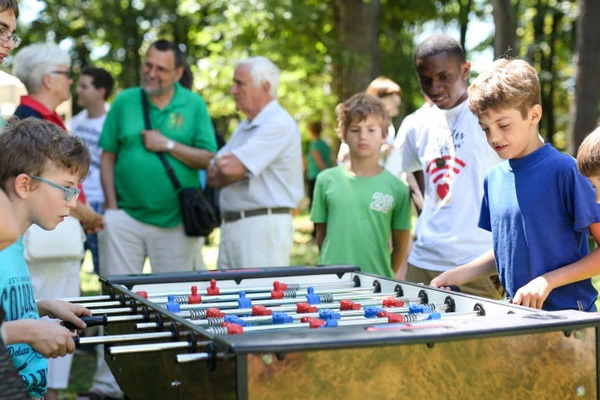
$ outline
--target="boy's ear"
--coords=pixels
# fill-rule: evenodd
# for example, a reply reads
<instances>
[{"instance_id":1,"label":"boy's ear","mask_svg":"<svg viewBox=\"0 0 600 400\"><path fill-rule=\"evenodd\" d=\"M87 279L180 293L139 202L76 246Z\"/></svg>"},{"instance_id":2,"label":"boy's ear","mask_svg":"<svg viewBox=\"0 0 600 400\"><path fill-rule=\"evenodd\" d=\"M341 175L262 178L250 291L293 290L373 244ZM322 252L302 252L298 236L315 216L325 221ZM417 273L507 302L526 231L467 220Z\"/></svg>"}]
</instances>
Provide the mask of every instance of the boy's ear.
<instances>
[{"instance_id":1,"label":"boy's ear","mask_svg":"<svg viewBox=\"0 0 600 400\"><path fill-rule=\"evenodd\" d=\"M23 199L27 198L32 191L34 190L31 186L32 180L27 174L21 173L14 178L12 185L13 190L18 198Z\"/></svg>"},{"instance_id":2,"label":"boy's ear","mask_svg":"<svg viewBox=\"0 0 600 400\"><path fill-rule=\"evenodd\" d=\"M540 122L542 115L542 108L540 104L536 104L530 109L529 114L529 119L532 124L536 125Z\"/></svg>"}]
</instances>

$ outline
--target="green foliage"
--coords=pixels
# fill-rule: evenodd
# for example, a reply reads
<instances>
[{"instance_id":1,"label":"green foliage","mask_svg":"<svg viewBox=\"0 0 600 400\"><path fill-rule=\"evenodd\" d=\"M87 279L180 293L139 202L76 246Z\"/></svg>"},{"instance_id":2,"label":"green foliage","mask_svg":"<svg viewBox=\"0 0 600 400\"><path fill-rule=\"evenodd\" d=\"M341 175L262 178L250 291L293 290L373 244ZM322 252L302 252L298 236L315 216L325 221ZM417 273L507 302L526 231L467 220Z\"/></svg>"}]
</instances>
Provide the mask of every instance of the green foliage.
<instances>
[{"instance_id":1,"label":"green foliage","mask_svg":"<svg viewBox=\"0 0 600 400\"><path fill-rule=\"evenodd\" d=\"M184 47L195 78L195 89L205 97L219 132L229 135L241 117L236 113L234 102L229 92L235 61L250 56L263 55L273 60L281 68L280 101L297 119L306 138L305 122L317 119L323 120L326 136L334 137L334 108L339 100L332 89L333 60L353 57L337 41L333 0L47 0L39 18L28 26L19 28L26 43L47 40L66 43L70 46L75 72L83 65L92 63L106 68L114 74L121 89L140 82L140 60L149 43L159 38L175 40ZM574 23L578 6L575 0L517 0L515 4L518 23L519 54L529 59L538 69L543 87L544 107L550 109L542 123L542 133L548 137L551 129L555 144L563 143L573 82ZM403 91L402 115L406 115L420 106L423 100L413 68L412 57L415 48L414 37L423 32L423 24L436 20L439 26L450 25L468 27L468 21L492 13L489 4L481 0L381 0L380 37L381 74L399 83ZM475 51L486 49L492 45L493 36L479 38Z\"/></svg>"}]
</instances>

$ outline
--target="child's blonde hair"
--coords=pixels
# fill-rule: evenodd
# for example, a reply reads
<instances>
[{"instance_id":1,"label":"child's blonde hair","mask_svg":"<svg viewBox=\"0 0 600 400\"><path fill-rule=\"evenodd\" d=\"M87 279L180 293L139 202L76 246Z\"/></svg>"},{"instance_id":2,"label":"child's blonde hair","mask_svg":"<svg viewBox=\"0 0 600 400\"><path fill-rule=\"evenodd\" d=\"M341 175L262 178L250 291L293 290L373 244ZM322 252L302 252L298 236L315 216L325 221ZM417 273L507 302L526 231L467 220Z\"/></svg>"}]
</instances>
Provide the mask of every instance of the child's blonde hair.
<instances>
[{"instance_id":1,"label":"child's blonde hair","mask_svg":"<svg viewBox=\"0 0 600 400\"><path fill-rule=\"evenodd\" d=\"M587 177L595 177L600 176L600 126L589 134L588 134L579 147L577 154L577 165L581 174Z\"/></svg>"},{"instance_id":2,"label":"child's blonde hair","mask_svg":"<svg viewBox=\"0 0 600 400\"><path fill-rule=\"evenodd\" d=\"M536 104L541 104L540 87L538 76L534 68L524 60L512 59L497 59L471 83L468 89L469 103L470 110L478 117L490 110L496 110L508 107L518 109L525 119L529 110Z\"/></svg>"},{"instance_id":3,"label":"child's blonde hair","mask_svg":"<svg viewBox=\"0 0 600 400\"><path fill-rule=\"evenodd\" d=\"M351 124L365 120L368 116L373 115L379 120L384 138L387 134L388 128L391 122L388 114L382 101L377 98L365 93L358 93L336 107L336 111L338 123L338 133L343 139L348 128Z\"/></svg>"}]
</instances>

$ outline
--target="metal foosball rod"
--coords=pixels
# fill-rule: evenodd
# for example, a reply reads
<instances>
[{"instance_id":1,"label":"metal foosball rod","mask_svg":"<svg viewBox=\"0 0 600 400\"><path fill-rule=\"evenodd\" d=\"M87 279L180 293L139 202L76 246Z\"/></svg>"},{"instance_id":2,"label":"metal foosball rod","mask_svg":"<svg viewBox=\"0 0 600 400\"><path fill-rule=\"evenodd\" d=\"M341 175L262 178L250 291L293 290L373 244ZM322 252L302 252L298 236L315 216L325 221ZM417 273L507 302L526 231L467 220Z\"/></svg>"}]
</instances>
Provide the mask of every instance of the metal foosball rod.
<instances>
[{"instance_id":1,"label":"metal foosball rod","mask_svg":"<svg viewBox=\"0 0 600 400\"><path fill-rule=\"evenodd\" d=\"M445 319L447 315L465 318L484 315L484 310L480 309L472 312L454 313L441 315L438 311L427 313L393 313L388 311L380 312L375 317L369 318L338 320L325 320L317 318L305 317L302 322L287 323L272 325L244 326L233 323L225 323L220 327L209 328L208 332L218 335L242 334L248 332L294 329L348 326L363 326L388 324L427 323L426 321L434 322L441 319ZM159 351L177 349L190 349L190 340L186 342L176 342L112 346L107 349L108 354L112 356L122 354ZM193 353L177 356L178 363L206 360L214 356L205 353ZM207 344L213 342L201 342Z\"/></svg>"},{"instance_id":2,"label":"metal foosball rod","mask_svg":"<svg viewBox=\"0 0 600 400\"><path fill-rule=\"evenodd\" d=\"M396 313L385 311L376 314L374 317L366 317L358 319L329 319L313 318L307 317L302 319L300 323L296 322L268 325L246 326L234 323L225 323L221 326L208 328L207 331L216 335L222 335L241 334L249 332L255 332L292 329L329 327L350 326L365 326L390 323L388 324L408 323L430 321L444 319L447 314L442 314L436 311L427 313ZM456 317L461 317L465 318L484 315L481 311L471 311L473 312L453 313Z\"/></svg>"},{"instance_id":3,"label":"metal foosball rod","mask_svg":"<svg viewBox=\"0 0 600 400\"><path fill-rule=\"evenodd\" d=\"M201 327L218 326L222 322L230 322L239 316L248 322L269 323L273 320L272 314L277 314L276 318L281 319L287 312L295 318L301 318L306 316L317 317L326 313L336 313L347 317L360 316L370 312L383 310L397 312L413 312L454 311L454 306L451 299L447 299L446 303L437 305L433 304L413 303L407 303L401 298L390 298L354 302L349 300L343 300L339 302L328 304L319 304L299 303L291 305L276 307L254 306L250 309L224 310L212 309L193 311L181 311L176 315L188 319L192 323ZM146 322L136 324L136 330L155 329L161 329L170 323L165 324L161 318L156 322ZM419 297L412 300L421 300Z\"/></svg>"},{"instance_id":4,"label":"metal foosball rod","mask_svg":"<svg viewBox=\"0 0 600 400\"><path fill-rule=\"evenodd\" d=\"M188 304L192 302L201 303L203 297L198 294L196 286L191 286L191 292L183 292L183 294L175 294L181 292L171 293L167 295L158 296L153 294L148 294L148 300L156 304L165 304L170 301L174 301L180 304ZM245 297L252 300L269 299L294 298L308 294L307 289L301 289L297 290L289 289L284 290L275 290L251 293L245 293ZM377 289L374 287L355 287L351 288L336 288L315 290L315 294L354 293L372 293ZM75 304L82 305L89 309L111 307L115 307L124 305L124 300L108 300L110 301L76 302ZM204 297L204 300L208 300L212 303L230 301L235 301L239 298L239 294L233 294L229 295L213 295Z\"/></svg>"},{"instance_id":5,"label":"metal foosball rod","mask_svg":"<svg viewBox=\"0 0 600 400\"><path fill-rule=\"evenodd\" d=\"M354 319L358 319L371 318L382 313L390 313L407 315L411 314L440 312L448 310L448 304L442 304L438 305L431 304L427 305L423 305L418 308L408 307L391 307L383 309L376 307L367 307L357 310L350 310L333 312L329 310L323 310L318 312L296 313L287 314L283 313L274 313L271 315L244 317L231 317L210 318L202 320L192 320L189 322L204 328L219 327L228 322L238 323L244 326L248 325L279 324L287 322L295 322L310 318L322 319L326 320L330 319L334 319L346 321ZM468 314L473 316L474 312Z\"/></svg>"},{"instance_id":6,"label":"metal foosball rod","mask_svg":"<svg viewBox=\"0 0 600 400\"><path fill-rule=\"evenodd\" d=\"M260 300L290 298L295 298L298 296L305 296L309 294L308 289L292 290L288 289L274 295L273 290L265 292L245 293L245 297L251 300ZM350 288L315 289L313 294L329 294L356 293L363 294L372 293L377 289L374 287L354 287ZM203 299L212 303L232 301L237 301L239 294L235 295L224 295L208 296ZM183 295L174 295L173 301L183 305L190 303L190 296L197 296L192 286L192 293ZM173 294L165 296L155 297L149 295L148 299L154 303L159 304L164 304L170 301L168 296Z\"/></svg>"},{"instance_id":7,"label":"metal foosball rod","mask_svg":"<svg viewBox=\"0 0 600 400\"><path fill-rule=\"evenodd\" d=\"M339 294L314 294L309 287L309 292L306 297L313 295L319 297L321 303L330 303L341 300L348 299L352 300L377 298L382 297L392 297L397 296L397 292L373 293L361 293ZM226 309L233 308L240 308L240 304L245 303L249 303L250 299L246 298L244 293L242 292L238 301L234 302L204 303L196 304L183 304L179 306L183 310L192 310L214 308ZM283 299L269 300L258 300L252 304L259 305L270 306L288 304L294 304L298 302L298 298L281 298Z\"/></svg>"},{"instance_id":8,"label":"metal foosball rod","mask_svg":"<svg viewBox=\"0 0 600 400\"><path fill-rule=\"evenodd\" d=\"M170 339L174 341L179 341L181 337L189 336L191 332L189 331L180 331L178 325L172 325L170 331L143 333L123 334L100 336L82 337L78 336L74 338L76 346L103 344L127 342L144 341L163 339Z\"/></svg>"},{"instance_id":9,"label":"metal foosball rod","mask_svg":"<svg viewBox=\"0 0 600 400\"><path fill-rule=\"evenodd\" d=\"M251 306L251 300L245 297L245 293L241 291L240 296L237 302L202 303L200 304L187 304L181 305L174 301L174 297L169 303L160 306L170 311L174 311L169 307L172 305L178 306L176 312L182 310L203 310L211 308L223 308L228 309L243 308L240 306L247 303L249 309ZM336 301L347 299L352 300L377 298L386 297L393 297L399 295L395 292L383 293L361 293L339 294L314 294L312 288L308 288L307 300L313 297L318 298L320 303L332 303ZM117 314L135 314L137 308L137 304L134 300L130 300L130 307L100 308L91 308L92 315L97 315L106 314L110 315ZM288 299L268 300L258 300L254 304L268 306L272 305L291 304L297 303L299 299L293 298Z\"/></svg>"},{"instance_id":10,"label":"metal foosball rod","mask_svg":"<svg viewBox=\"0 0 600 400\"><path fill-rule=\"evenodd\" d=\"M251 326L243 326L233 323L226 323L225 326L209 328L208 331L217 335L240 334L248 332L278 330L295 329L318 328L325 326L347 326L380 324L385 323L414 322L432 319L432 315L440 313L420 314L390 314L382 317L366 318L359 320L338 321L330 320L325 321L321 319L307 317L307 322L299 322L269 325ZM190 345L189 341L187 342L181 341L179 342L156 343L116 346L112 346L107 349L107 353L111 356L122 354L145 352L151 352L176 349L188 349ZM129 340L144 340L145 335L154 335L154 334L115 335L114 342L118 342L116 337L124 336ZM173 332L165 332L160 338L174 337ZM92 343L104 343L101 341L97 340ZM111 343L114 340L109 339ZM146 336L150 340L150 336Z\"/></svg>"},{"instance_id":11,"label":"metal foosball rod","mask_svg":"<svg viewBox=\"0 0 600 400\"><path fill-rule=\"evenodd\" d=\"M321 288L319 289L330 288L351 288L356 286L355 281L339 282L328 282L300 284L296 283L288 284L279 281L275 281L272 286L255 286L227 288L218 288L216 280L212 279L207 287L203 289L198 288L198 294L204 296L214 296L217 292L220 294L239 294L239 292L244 291L247 293L264 292L268 292L273 289L292 290L296 291L310 287ZM114 296L108 295L97 295L95 296L85 296L66 298L62 298L61 300L74 303L82 303L102 301L114 301ZM150 293L149 296L154 297L173 295L190 295L190 290L178 290L180 291L157 292ZM198 285L198 283L193 283L193 285Z\"/></svg>"},{"instance_id":12,"label":"metal foosball rod","mask_svg":"<svg viewBox=\"0 0 600 400\"><path fill-rule=\"evenodd\" d=\"M287 290L296 291L305 290L309 287L318 288L321 290L329 289L338 290L343 290L343 288L353 288L357 285L354 281L340 282L327 282L300 284L296 283L288 284L278 281L274 281L272 286L255 286L228 288L218 288L218 294L213 294L217 291L209 289L215 289L217 280L213 286L213 280L211 280L210 286L205 289L198 288L198 294L202 296L208 296L213 297L217 295L239 295L240 292L252 293L269 292L272 290ZM175 295L186 295L190 294L190 291L171 291L167 292L155 292L149 293L149 297L165 297L172 294Z\"/></svg>"},{"instance_id":13,"label":"metal foosball rod","mask_svg":"<svg viewBox=\"0 0 600 400\"><path fill-rule=\"evenodd\" d=\"M385 298L365 299L354 299L355 301L348 299L343 299L339 301L334 301L330 303L321 303L313 304L298 302L299 303L280 306L273 306L255 305L250 308L225 309L215 308L210 308L198 310L184 310L174 313L180 317L192 320L202 320L215 317L222 317L228 315L249 316L263 316L275 312L294 312L298 313L315 312L322 310L356 310L363 307L374 306L384 307L399 306L406 304L422 304L422 298L394 297L389 296ZM148 322L138 323L135 328L139 330L160 328L162 322ZM319 298L312 298L313 301L318 300L319 302L323 299Z\"/></svg>"},{"instance_id":14,"label":"metal foosball rod","mask_svg":"<svg viewBox=\"0 0 600 400\"><path fill-rule=\"evenodd\" d=\"M325 320L317 318L306 318L305 322L295 322L280 324L248 326L232 323L217 327L213 327L206 329L211 333L215 335L223 335L240 334L252 332L259 332L277 330L297 329L329 327L356 326L390 323L396 323L415 322L433 319L440 319L436 312L436 317L432 319L432 314L406 314L390 314L386 316L369 318L342 320Z\"/></svg>"},{"instance_id":15,"label":"metal foosball rod","mask_svg":"<svg viewBox=\"0 0 600 400\"><path fill-rule=\"evenodd\" d=\"M212 345L213 341L198 341L193 333L187 333L187 340L179 340L171 342L150 343L146 344L140 344L117 346L109 346L106 351L108 355L113 356L121 354L140 353L184 349L190 351L190 353L196 353L196 348L205 346Z\"/></svg>"}]
</instances>

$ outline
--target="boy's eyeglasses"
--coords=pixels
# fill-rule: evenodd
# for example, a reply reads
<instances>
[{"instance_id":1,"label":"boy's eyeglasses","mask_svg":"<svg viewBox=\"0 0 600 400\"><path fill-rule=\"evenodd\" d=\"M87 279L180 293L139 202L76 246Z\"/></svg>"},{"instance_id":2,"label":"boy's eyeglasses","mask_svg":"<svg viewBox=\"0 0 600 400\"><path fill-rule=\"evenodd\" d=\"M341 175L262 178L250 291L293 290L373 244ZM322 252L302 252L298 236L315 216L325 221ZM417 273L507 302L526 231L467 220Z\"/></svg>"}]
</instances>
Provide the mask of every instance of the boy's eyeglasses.
<instances>
[{"instance_id":1,"label":"boy's eyeglasses","mask_svg":"<svg viewBox=\"0 0 600 400\"><path fill-rule=\"evenodd\" d=\"M55 183L39 176L29 175L32 178L47 184L51 186L61 190L65 193L64 200L69 201L74 198L75 200L79 197L81 190L77 188L72 188L63 186Z\"/></svg>"},{"instance_id":2,"label":"boy's eyeglasses","mask_svg":"<svg viewBox=\"0 0 600 400\"><path fill-rule=\"evenodd\" d=\"M7 29L0 27L0 39L4 42L9 42L11 39L15 48L19 46L22 40L16 33L12 33Z\"/></svg>"}]
</instances>

